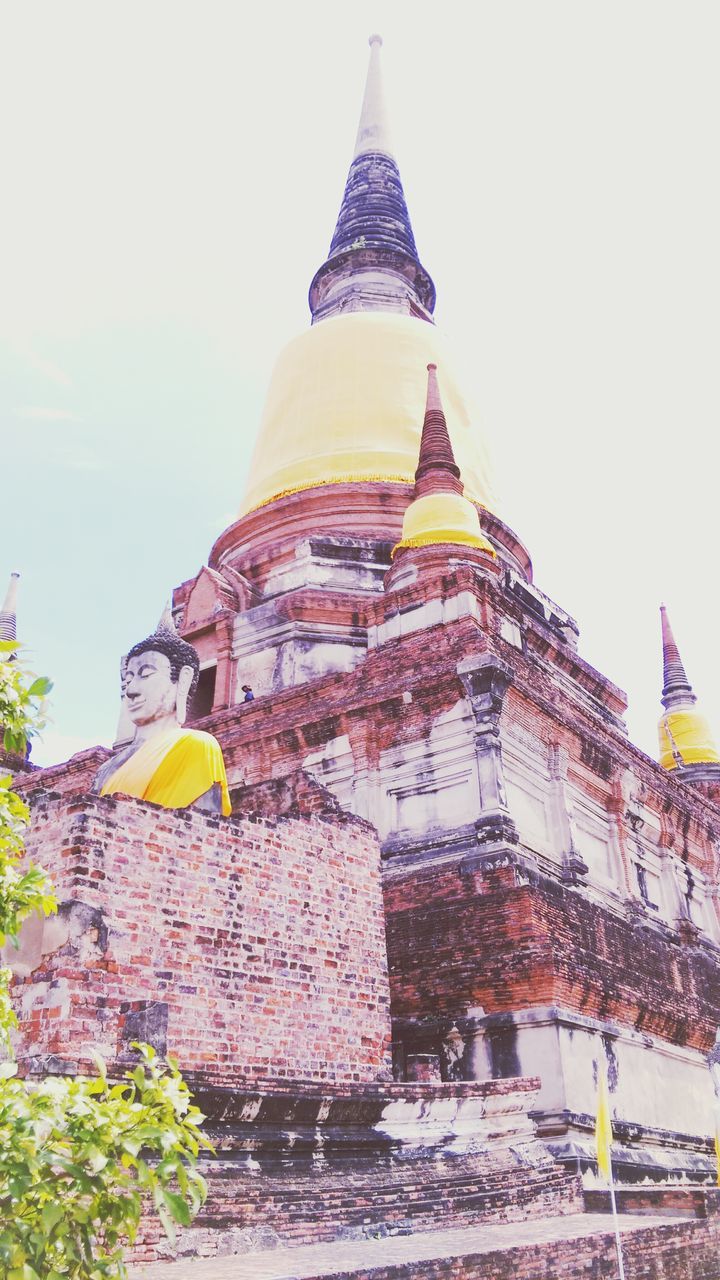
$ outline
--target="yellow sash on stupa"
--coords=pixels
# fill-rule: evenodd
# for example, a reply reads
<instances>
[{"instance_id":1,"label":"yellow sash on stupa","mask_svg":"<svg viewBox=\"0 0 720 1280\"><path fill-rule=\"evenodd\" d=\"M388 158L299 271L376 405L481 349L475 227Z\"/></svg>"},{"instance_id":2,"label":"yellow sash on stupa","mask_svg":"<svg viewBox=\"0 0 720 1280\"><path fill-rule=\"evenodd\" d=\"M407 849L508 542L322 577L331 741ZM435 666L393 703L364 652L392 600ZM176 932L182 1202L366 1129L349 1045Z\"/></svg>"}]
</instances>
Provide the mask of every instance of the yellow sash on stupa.
<instances>
[{"instance_id":1,"label":"yellow sash on stupa","mask_svg":"<svg viewBox=\"0 0 720 1280\"><path fill-rule=\"evenodd\" d=\"M188 808L217 782L221 788L222 812L226 817L232 812L224 762L220 745L212 735L199 730L183 729L179 726L148 738L111 776L101 788L101 795L124 794L155 803L168 808Z\"/></svg>"}]
</instances>

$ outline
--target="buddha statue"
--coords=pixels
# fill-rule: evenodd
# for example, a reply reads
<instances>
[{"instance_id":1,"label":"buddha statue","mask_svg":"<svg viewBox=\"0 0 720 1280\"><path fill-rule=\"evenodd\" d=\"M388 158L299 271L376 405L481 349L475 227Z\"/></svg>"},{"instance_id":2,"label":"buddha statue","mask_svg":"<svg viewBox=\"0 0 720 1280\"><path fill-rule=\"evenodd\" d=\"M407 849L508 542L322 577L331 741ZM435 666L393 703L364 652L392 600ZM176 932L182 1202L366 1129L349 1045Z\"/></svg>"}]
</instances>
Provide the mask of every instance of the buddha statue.
<instances>
[{"instance_id":1,"label":"buddha statue","mask_svg":"<svg viewBox=\"0 0 720 1280\"><path fill-rule=\"evenodd\" d=\"M197 686L199 675L199 660L196 650L178 636L168 607L154 634L134 645L129 651L123 667L122 694L125 711L135 728L133 738L101 766L94 779L93 790L102 795L122 794L152 802L167 808L193 808L229 816L231 809L222 751L216 739L206 732L184 728L188 701Z\"/></svg>"}]
</instances>

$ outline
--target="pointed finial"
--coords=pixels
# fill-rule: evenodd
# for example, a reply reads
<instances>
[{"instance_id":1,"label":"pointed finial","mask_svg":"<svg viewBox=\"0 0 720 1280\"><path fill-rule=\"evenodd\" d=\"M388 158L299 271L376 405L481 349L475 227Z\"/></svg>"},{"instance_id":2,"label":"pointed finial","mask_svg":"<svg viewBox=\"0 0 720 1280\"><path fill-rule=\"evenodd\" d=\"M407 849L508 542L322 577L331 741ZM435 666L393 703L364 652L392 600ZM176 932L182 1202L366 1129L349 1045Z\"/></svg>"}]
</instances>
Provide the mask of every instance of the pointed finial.
<instances>
[{"instance_id":1,"label":"pointed finial","mask_svg":"<svg viewBox=\"0 0 720 1280\"><path fill-rule=\"evenodd\" d=\"M415 497L428 493L447 492L463 494L463 486L460 476L460 470L455 461L440 394L436 364L430 363L427 367L428 376L426 406L421 438L418 466L415 473Z\"/></svg>"},{"instance_id":2,"label":"pointed finial","mask_svg":"<svg viewBox=\"0 0 720 1280\"><path fill-rule=\"evenodd\" d=\"M426 399L426 414L430 411L436 411L443 412L443 408L441 400L437 375L437 365L434 363L430 363L426 366L428 375Z\"/></svg>"},{"instance_id":3,"label":"pointed finial","mask_svg":"<svg viewBox=\"0 0 720 1280\"><path fill-rule=\"evenodd\" d=\"M662 693L662 702L666 709L677 705L694 703L696 699L685 671L673 633L666 607L663 603L660 607L661 621L664 683Z\"/></svg>"},{"instance_id":4,"label":"pointed finial","mask_svg":"<svg viewBox=\"0 0 720 1280\"><path fill-rule=\"evenodd\" d=\"M374 34L369 37L370 57L364 95L354 153L354 157L369 152L380 152L389 156L394 155L390 141L380 60L380 51L383 42L381 36Z\"/></svg>"},{"instance_id":5,"label":"pointed finial","mask_svg":"<svg viewBox=\"0 0 720 1280\"><path fill-rule=\"evenodd\" d=\"M0 641L10 641L16 639L16 616L18 584L20 576L19 571L12 571L3 605L0 611Z\"/></svg>"},{"instance_id":6,"label":"pointed finial","mask_svg":"<svg viewBox=\"0 0 720 1280\"><path fill-rule=\"evenodd\" d=\"M171 600L168 598L156 629L155 634L168 634L174 637L178 635L171 607Z\"/></svg>"}]
</instances>

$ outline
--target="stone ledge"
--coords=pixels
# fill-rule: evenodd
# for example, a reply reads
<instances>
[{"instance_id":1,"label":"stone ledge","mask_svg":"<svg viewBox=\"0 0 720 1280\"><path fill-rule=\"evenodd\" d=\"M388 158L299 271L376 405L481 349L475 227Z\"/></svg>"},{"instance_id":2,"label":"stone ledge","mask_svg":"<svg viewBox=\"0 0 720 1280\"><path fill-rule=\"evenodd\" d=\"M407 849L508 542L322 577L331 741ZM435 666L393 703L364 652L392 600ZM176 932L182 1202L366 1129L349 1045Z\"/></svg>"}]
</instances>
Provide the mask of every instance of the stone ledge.
<instances>
[{"instance_id":1,"label":"stone ledge","mask_svg":"<svg viewBox=\"0 0 720 1280\"><path fill-rule=\"evenodd\" d=\"M134 1268L130 1280L332 1280L418 1280L422 1277L447 1277L456 1280L547 1280L613 1273L614 1242L610 1216L599 1214L572 1214L565 1217L499 1225L479 1225L455 1230L272 1250L259 1253ZM656 1219L651 1229L645 1216L627 1215L619 1221L625 1249L643 1261L643 1276L650 1280L673 1275L673 1280L698 1280L711 1274L706 1268L717 1247L716 1233L705 1224L674 1217ZM666 1271L663 1264L679 1242L687 1254L680 1270Z\"/></svg>"}]
</instances>

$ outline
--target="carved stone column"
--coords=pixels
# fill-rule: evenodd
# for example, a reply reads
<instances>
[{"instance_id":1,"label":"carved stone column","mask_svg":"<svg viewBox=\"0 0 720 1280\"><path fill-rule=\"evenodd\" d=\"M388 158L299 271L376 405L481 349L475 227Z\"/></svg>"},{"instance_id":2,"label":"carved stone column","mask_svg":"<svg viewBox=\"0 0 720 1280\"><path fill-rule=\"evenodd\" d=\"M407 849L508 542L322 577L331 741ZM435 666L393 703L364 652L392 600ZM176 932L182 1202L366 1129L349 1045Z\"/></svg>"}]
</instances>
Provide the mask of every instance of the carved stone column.
<instances>
[{"instance_id":1,"label":"carved stone column","mask_svg":"<svg viewBox=\"0 0 720 1280\"><path fill-rule=\"evenodd\" d=\"M477 837L484 863L489 855L510 855L515 851L519 841L518 833L509 811L504 780L500 728L500 719L505 695L512 679L511 669L503 660L490 652L460 661L457 670L466 692L475 721L474 734L481 813L476 823Z\"/></svg>"},{"instance_id":2,"label":"carved stone column","mask_svg":"<svg viewBox=\"0 0 720 1280\"><path fill-rule=\"evenodd\" d=\"M553 744L549 749L548 764L552 789L552 801L555 830L562 859L562 878L567 883L575 885L584 883L588 873L588 868L576 847L573 825L573 811L567 788L567 781L569 758L567 750L559 744Z\"/></svg>"},{"instance_id":3,"label":"carved stone column","mask_svg":"<svg viewBox=\"0 0 720 1280\"><path fill-rule=\"evenodd\" d=\"M232 650L234 614L226 610L217 621L215 631L216 658L217 662L216 679L212 711L227 709L231 704L233 695L232 680L233 671Z\"/></svg>"},{"instance_id":4,"label":"carved stone column","mask_svg":"<svg viewBox=\"0 0 720 1280\"><path fill-rule=\"evenodd\" d=\"M632 831L627 814L634 792L636 781L631 771L627 770L622 774L615 773L611 780L611 791L607 803L607 809L610 828L611 844L615 865L612 869L619 889L626 899L639 901L634 875L632 853L629 837Z\"/></svg>"}]
</instances>

